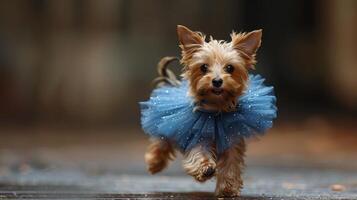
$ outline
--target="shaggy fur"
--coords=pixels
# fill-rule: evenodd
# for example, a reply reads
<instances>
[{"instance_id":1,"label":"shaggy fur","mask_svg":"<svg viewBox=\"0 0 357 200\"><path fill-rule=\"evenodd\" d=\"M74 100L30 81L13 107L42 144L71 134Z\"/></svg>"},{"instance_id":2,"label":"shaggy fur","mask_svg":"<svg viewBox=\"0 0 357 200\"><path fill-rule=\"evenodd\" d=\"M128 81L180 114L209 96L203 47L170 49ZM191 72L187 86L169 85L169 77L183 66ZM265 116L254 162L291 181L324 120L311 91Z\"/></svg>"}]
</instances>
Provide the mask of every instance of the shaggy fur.
<instances>
[{"instance_id":1,"label":"shaggy fur","mask_svg":"<svg viewBox=\"0 0 357 200\"><path fill-rule=\"evenodd\" d=\"M237 100L247 86L248 76L248 69L254 69L256 51L260 47L261 41L262 31L258 30L247 33L232 33L230 42L219 40L215 40L211 37L208 42L202 33L192 31L186 27L178 25L177 30L182 56L181 63L184 67L182 76L189 81L190 94L193 98L197 109L202 109L220 112L227 112L232 111L236 108ZM184 153L183 166L186 172L200 182L203 182L214 176L217 178L216 195L226 197L239 196L243 183L241 176L242 170L244 166L245 142L242 137L239 142L234 145L220 155L216 155L216 151L215 146L205 147L198 145L189 151ZM169 141L155 138L149 147L145 157L148 167L149 172L153 174L158 172L165 168L169 161L173 159L175 154L173 146Z\"/></svg>"}]
</instances>

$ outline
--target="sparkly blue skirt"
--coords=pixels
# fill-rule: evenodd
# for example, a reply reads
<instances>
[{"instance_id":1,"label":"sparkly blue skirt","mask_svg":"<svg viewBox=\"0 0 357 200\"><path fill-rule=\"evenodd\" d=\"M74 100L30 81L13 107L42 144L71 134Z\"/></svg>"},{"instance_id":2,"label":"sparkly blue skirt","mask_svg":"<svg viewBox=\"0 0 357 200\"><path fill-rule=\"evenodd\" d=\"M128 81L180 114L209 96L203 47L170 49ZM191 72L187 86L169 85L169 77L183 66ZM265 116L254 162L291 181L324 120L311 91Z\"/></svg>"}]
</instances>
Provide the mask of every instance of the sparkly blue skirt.
<instances>
[{"instance_id":1,"label":"sparkly blue skirt","mask_svg":"<svg viewBox=\"0 0 357 200\"><path fill-rule=\"evenodd\" d=\"M204 146L215 143L217 152L221 153L239 140L245 138L262 135L268 129L272 127L272 120L277 117L276 98L273 93L273 87L268 87L263 84L264 80L260 75L250 75L248 86L245 92L239 97L236 110L231 112L212 112L194 109L194 105L192 97L188 96L188 83L185 79L178 87L166 85L158 88L153 91L149 100L144 102L140 102L141 112L141 124L144 132L151 136L171 140L183 153L199 144Z\"/></svg>"}]
</instances>

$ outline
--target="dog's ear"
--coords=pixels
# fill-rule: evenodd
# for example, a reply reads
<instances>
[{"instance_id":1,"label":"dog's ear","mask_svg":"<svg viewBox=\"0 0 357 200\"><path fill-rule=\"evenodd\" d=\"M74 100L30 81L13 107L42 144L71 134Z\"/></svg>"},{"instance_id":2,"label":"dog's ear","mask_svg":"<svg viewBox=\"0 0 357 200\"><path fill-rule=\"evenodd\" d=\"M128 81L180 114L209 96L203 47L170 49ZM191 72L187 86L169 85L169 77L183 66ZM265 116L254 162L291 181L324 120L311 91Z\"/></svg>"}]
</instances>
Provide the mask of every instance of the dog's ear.
<instances>
[{"instance_id":1,"label":"dog's ear","mask_svg":"<svg viewBox=\"0 0 357 200\"><path fill-rule=\"evenodd\" d=\"M242 33L236 34L234 31L231 35L232 43L233 48L238 50L250 57L253 58L254 58L256 52L260 46L261 45L262 31L261 29L246 33Z\"/></svg>"},{"instance_id":2,"label":"dog's ear","mask_svg":"<svg viewBox=\"0 0 357 200\"><path fill-rule=\"evenodd\" d=\"M204 43L204 37L201 33L192 31L186 27L181 25L177 25L177 31L179 43L182 50L186 50L193 49L198 47Z\"/></svg>"}]
</instances>

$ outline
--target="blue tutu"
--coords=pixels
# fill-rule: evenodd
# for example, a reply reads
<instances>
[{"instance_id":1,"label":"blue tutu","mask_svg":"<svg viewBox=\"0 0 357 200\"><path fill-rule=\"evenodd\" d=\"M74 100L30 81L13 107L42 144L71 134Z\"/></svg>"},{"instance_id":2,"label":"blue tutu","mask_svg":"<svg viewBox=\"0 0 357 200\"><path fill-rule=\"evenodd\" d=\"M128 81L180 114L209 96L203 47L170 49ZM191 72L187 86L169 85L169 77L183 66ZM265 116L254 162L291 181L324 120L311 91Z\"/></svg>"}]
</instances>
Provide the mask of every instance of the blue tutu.
<instances>
[{"instance_id":1,"label":"blue tutu","mask_svg":"<svg viewBox=\"0 0 357 200\"><path fill-rule=\"evenodd\" d=\"M185 79L178 87L166 85L158 88L153 91L149 100L145 102L140 102L141 112L141 124L144 131L151 136L171 140L181 151L185 152L198 144L203 145L209 145L215 142L217 151L219 154L241 139L261 135L268 129L272 127L272 121L277 115L277 109L275 105L276 99L273 93L273 87L268 87L263 84L264 80L260 75L250 75L248 87L244 93L239 97L236 111L228 112L211 112L200 110L194 110L194 105L192 97L188 96L188 83Z\"/></svg>"}]
</instances>

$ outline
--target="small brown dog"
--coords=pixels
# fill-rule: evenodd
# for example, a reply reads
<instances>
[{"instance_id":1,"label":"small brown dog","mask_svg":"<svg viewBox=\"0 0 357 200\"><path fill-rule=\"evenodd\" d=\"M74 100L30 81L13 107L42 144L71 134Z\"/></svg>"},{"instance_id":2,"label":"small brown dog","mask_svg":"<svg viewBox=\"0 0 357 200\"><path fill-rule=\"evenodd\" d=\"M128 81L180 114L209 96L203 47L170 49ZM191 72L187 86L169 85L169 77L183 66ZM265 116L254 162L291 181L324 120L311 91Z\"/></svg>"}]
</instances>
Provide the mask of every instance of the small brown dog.
<instances>
[{"instance_id":1,"label":"small brown dog","mask_svg":"<svg viewBox=\"0 0 357 200\"><path fill-rule=\"evenodd\" d=\"M262 31L258 30L247 33L232 33L230 42L215 40L211 37L207 43L205 37L202 33L192 31L184 26L176 26L182 54L181 64L184 65L183 78L189 81L189 95L194 99L195 105L195 109L200 109L217 112L228 112L236 110L237 100L247 87L248 77L248 70L254 68L255 61L255 55L261 43ZM244 139L242 139L223 152L217 155L216 147L213 143L209 148L198 145L187 152L184 152L183 166L186 172L200 182L203 182L214 176L217 178L216 195L226 197L239 196L243 183L241 175L244 164L244 156L246 148ZM159 172L164 169L175 156L175 144L168 140L162 139L153 139L145 155L145 159L148 167L148 171L153 174Z\"/></svg>"}]
</instances>

